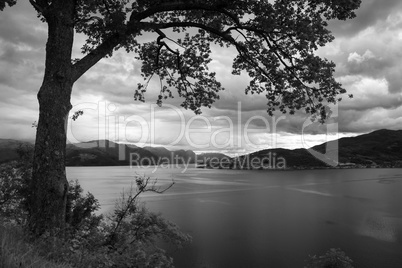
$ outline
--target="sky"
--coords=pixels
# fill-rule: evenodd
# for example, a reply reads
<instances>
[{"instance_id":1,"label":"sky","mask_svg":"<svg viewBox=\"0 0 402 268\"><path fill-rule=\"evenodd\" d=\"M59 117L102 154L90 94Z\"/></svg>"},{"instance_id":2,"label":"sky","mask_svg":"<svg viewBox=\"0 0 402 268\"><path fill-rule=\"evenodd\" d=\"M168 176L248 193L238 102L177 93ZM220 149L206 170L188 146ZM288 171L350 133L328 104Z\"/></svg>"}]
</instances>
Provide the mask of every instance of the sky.
<instances>
[{"instance_id":1,"label":"sky","mask_svg":"<svg viewBox=\"0 0 402 268\"><path fill-rule=\"evenodd\" d=\"M402 0L363 0L355 19L346 21L331 21L329 26L335 37L334 41L319 50L317 54L336 62L336 78L353 98L345 97L333 110L333 118L324 125L313 123L308 115L299 112L293 116L278 114L271 118L266 112L266 99L264 95L245 95L244 90L248 82L248 76L232 76L231 71L232 60L235 55L234 50L214 47L210 66L225 89L211 109L203 108L200 117L180 107L180 100L176 98L159 107L155 104L160 85L152 80L144 103L134 101L133 96L137 83L142 80L139 70L141 66L134 55L119 50L110 58L102 60L75 83L71 100L73 111L81 110L85 113L75 121L70 120L67 130L68 142L75 143L100 139L106 139L146 146L161 146L171 149L191 149L197 152L221 152L231 155L242 154L268 148L306 148L331 140L348 136L354 136L380 129L402 129ZM0 12L0 138L34 140L36 128L31 125L38 120L38 105L36 96L43 78L45 50L47 35L46 25L40 22L29 2L19 0L17 5ZM85 40L83 36L76 35L73 58L81 57L80 48Z\"/></svg>"}]
</instances>

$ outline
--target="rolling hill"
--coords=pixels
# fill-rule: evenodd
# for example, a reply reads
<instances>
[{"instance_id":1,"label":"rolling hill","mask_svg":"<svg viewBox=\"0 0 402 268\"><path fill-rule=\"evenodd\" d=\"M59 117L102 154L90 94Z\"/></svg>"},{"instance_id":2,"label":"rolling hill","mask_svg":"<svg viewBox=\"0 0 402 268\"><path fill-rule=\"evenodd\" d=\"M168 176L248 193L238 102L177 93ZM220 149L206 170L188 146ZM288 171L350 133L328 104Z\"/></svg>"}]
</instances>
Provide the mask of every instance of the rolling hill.
<instances>
[{"instance_id":1,"label":"rolling hill","mask_svg":"<svg viewBox=\"0 0 402 268\"><path fill-rule=\"evenodd\" d=\"M163 147L146 147L142 148L131 144L119 144L106 140L100 140L74 144L67 144L66 155L66 166L105 166L130 165L130 158L133 165L150 165L168 163L205 163L207 167L218 168L240 168L244 169L253 168L253 160L259 165L258 161L266 166L273 168L288 168L292 169L321 168L329 167L327 164L316 158L306 149L296 149L292 150L279 148L263 150L235 158L231 158L223 154L217 153L207 153L196 156L192 150L177 150L171 151ZM339 166L344 167L402 167L402 130L378 130L370 133L354 137L342 138L338 140L337 152L339 156ZM9 139L0 139L0 163L18 159L16 149L21 145L30 143ZM309 148L317 152L323 153L333 145L334 141ZM211 160L215 161L213 166Z\"/></svg>"},{"instance_id":2,"label":"rolling hill","mask_svg":"<svg viewBox=\"0 0 402 268\"><path fill-rule=\"evenodd\" d=\"M92 141L84 143L75 144L67 146L66 155L66 166L98 166L133 165L156 165L164 163L195 163L195 154L192 150L187 151L183 150L171 151L163 147L146 147L142 148L131 144L119 144L106 140L100 141Z\"/></svg>"},{"instance_id":3,"label":"rolling hill","mask_svg":"<svg viewBox=\"0 0 402 268\"><path fill-rule=\"evenodd\" d=\"M327 148L338 148L337 152L339 157L338 162L338 167L402 167L402 130L378 130L370 133L354 137L341 138L337 141L339 146L332 146L333 141L315 146L309 149L321 153L325 153ZM232 166L243 168L252 168L252 161L261 160L265 158L268 161L271 156L271 163L266 164L272 164L274 156L277 163L282 158L286 161L286 168L296 169L313 168L324 168L330 166L312 155L307 149L296 149L292 150L284 149L266 149L234 159Z\"/></svg>"}]
</instances>

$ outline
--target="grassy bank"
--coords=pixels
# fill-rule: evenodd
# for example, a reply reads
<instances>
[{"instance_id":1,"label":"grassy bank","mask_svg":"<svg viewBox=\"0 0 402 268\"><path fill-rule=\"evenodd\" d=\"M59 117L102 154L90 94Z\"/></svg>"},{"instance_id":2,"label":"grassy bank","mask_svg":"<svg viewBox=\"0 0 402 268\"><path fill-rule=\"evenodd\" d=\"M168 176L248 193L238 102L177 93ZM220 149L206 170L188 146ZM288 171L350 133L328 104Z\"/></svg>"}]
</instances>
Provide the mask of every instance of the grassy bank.
<instances>
[{"instance_id":1,"label":"grassy bank","mask_svg":"<svg viewBox=\"0 0 402 268\"><path fill-rule=\"evenodd\" d=\"M0 224L0 267L3 268L71 268L71 266L67 264L58 264L47 260L43 257L39 255L37 249L32 245L27 242L21 229L17 227L13 227Z\"/></svg>"}]
</instances>

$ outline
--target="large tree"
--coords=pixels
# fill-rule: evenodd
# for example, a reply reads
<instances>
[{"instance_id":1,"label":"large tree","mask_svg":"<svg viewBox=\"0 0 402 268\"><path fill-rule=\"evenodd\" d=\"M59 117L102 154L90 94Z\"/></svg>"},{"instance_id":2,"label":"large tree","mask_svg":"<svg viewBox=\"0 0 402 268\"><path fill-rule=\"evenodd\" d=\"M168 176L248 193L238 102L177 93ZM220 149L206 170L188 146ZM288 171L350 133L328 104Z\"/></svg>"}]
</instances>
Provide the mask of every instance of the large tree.
<instances>
[{"instance_id":1,"label":"large tree","mask_svg":"<svg viewBox=\"0 0 402 268\"><path fill-rule=\"evenodd\" d=\"M102 58L112 55L113 51L121 48L135 52L142 65L141 73L145 79L138 84L133 99L143 101L149 78L158 75L162 82L157 103L175 94L183 98L182 107L199 113L202 106L210 106L218 97L218 92L223 89L213 73L208 70L208 65L211 61L211 44L235 48L237 52L233 61L233 75L247 73L250 78L250 85L245 89L246 93L264 94L267 99L267 111L271 114L276 110L293 113L300 108L325 120L324 103L337 103L339 94L346 92L334 78L334 63L316 55L316 49L334 39L327 27L327 21L333 19L346 20L355 16L354 10L360 5L360 0L136 0L29 0L41 21L48 24L48 35L44 79L37 95L40 107L34 156L30 216L31 227L37 234L64 227L67 186L65 168L66 128L68 115L71 108L70 99L74 83ZM77 61L71 58L75 32L87 35L86 43L82 49L84 56ZM15 0L0 0L0 9L15 4ZM140 36L145 33L156 38L153 42L142 42Z\"/></svg>"}]
</instances>

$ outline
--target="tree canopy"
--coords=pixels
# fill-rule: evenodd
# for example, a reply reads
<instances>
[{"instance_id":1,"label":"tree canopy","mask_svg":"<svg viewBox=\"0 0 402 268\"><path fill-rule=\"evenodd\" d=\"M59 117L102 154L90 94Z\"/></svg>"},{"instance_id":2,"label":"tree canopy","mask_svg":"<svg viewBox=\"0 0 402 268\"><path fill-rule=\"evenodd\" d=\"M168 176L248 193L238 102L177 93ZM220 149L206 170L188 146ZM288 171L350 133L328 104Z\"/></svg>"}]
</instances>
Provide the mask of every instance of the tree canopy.
<instances>
[{"instance_id":1,"label":"tree canopy","mask_svg":"<svg viewBox=\"0 0 402 268\"><path fill-rule=\"evenodd\" d=\"M223 89L214 72L209 71L208 65L211 61L211 45L215 44L225 47L233 46L238 53L233 60L233 74L239 75L245 72L250 76L250 83L244 92L254 94L264 94L267 99L267 111L271 114L276 110L292 113L304 107L307 113L319 113L325 118L322 102L336 103L340 94L346 92L334 78L335 63L314 54L318 47L323 46L334 39L327 27L327 21L333 19L345 20L355 16L354 10L360 5L361 0L281 0L271 1L249 0L192 0L188 1L172 0L140 0L136 1L122 0L74 0L74 17L72 22L76 32L85 34L87 38L82 50L85 56L74 61L72 80L76 80L102 58L112 54L113 50L121 48L135 52L142 65L141 73L145 80L138 84L133 98L143 101L150 77L157 76L162 80L158 104L162 103L163 99L174 96L173 89L184 99L182 106L199 113L201 106L210 106L219 97L218 92ZM57 1L29 0L44 22L57 14ZM141 42L140 35L153 33L154 40L147 42ZM4 8L5 4L15 4L14 0L1 0L0 8Z\"/></svg>"}]
</instances>

